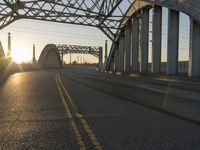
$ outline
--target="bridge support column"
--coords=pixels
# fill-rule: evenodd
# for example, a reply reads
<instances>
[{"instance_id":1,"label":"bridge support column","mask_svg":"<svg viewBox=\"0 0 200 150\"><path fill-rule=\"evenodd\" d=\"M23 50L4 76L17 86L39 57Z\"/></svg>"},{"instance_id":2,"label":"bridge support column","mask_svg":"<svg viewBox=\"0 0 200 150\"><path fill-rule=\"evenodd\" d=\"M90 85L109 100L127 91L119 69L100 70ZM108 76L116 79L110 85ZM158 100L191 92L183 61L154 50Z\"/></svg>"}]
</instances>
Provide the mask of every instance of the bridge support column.
<instances>
[{"instance_id":1,"label":"bridge support column","mask_svg":"<svg viewBox=\"0 0 200 150\"><path fill-rule=\"evenodd\" d=\"M160 73L161 67L161 49L162 33L162 7L158 6L154 6L153 13L153 18L152 35L152 61L151 72L154 73Z\"/></svg>"},{"instance_id":2,"label":"bridge support column","mask_svg":"<svg viewBox=\"0 0 200 150\"><path fill-rule=\"evenodd\" d=\"M124 43L125 39L124 41L124 36L120 36L119 39L119 70L120 72L124 72Z\"/></svg>"},{"instance_id":3,"label":"bridge support column","mask_svg":"<svg viewBox=\"0 0 200 150\"><path fill-rule=\"evenodd\" d=\"M139 18L135 17L134 19L133 17L132 24L132 32L131 30L132 36L132 62L131 71L136 72L139 70L138 56L139 46Z\"/></svg>"},{"instance_id":4,"label":"bridge support column","mask_svg":"<svg viewBox=\"0 0 200 150\"><path fill-rule=\"evenodd\" d=\"M200 76L200 24L199 24L191 18L190 33L190 42L189 59L189 71L188 75L191 76Z\"/></svg>"},{"instance_id":5,"label":"bridge support column","mask_svg":"<svg viewBox=\"0 0 200 150\"><path fill-rule=\"evenodd\" d=\"M119 71L119 49L115 49L114 56L115 67L115 71Z\"/></svg>"},{"instance_id":6,"label":"bridge support column","mask_svg":"<svg viewBox=\"0 0 200 150\"><path fill-rule=\"evenodd\" d=\"M167 74L176 74L177 72L178 60L178 56L179 40L179 12L178 12L174 10L169 10L168 19L168 41L167 58Z\"/></svg>"},{"instance_id":7,"label":"bridge support column","mask_svg":"<svg viewBox=\"0 0 200 150\"><path fill-rule=\"evenodd\" d=\"M141 32L141 55L140 70L142 72L147 72L148 70L148 52L149 36L149 9L144 9L142 12L142 17Z\"/></svg>"},{"instance_id":8,"label":"bridge support column","mask_svg":"<svg viewBox=\"0 0 200 150\"><path fill-rule=\"evenodd\" d=\"M125 28L125 47L124 45L125 49L125 67L126 65L125 70L126 72L130 72L131 68L130 58L131 52L131 24L128 24Z\"/></svg>"}]
</instances>

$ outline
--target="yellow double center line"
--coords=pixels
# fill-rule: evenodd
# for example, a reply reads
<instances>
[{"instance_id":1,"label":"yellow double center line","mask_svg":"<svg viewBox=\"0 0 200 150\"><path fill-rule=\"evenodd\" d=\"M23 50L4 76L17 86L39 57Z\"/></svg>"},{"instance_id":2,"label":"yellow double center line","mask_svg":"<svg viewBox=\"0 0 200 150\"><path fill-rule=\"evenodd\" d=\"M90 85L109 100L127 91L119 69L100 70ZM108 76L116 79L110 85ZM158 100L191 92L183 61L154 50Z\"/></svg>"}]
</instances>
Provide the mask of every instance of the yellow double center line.
<instances>
[{"instance_id":1,"label":"yellow double center line","mask_svg":"<svg viewBox=\"0 0 200 150\"><path fill-rule=\"evenodd\" d=\"M82 137L78 128L73 118L69 105L74 109L76 117L78 118L81 124L89 137L91 142L95 149L100 150L102 150L103 149L98 140L96 136L89 125L84 117L80 112L76 105L75 104L72 100L68 92L64 86L61 80L59 75L57 74L56 73L55 79L57 84L58 90L65 108L66 114L69 119L70 117L70 125L72 129L78 144L79 144L81 150L87 149ZM65 96L67 97L65 100Z\"/></svg>"}]
</instances>

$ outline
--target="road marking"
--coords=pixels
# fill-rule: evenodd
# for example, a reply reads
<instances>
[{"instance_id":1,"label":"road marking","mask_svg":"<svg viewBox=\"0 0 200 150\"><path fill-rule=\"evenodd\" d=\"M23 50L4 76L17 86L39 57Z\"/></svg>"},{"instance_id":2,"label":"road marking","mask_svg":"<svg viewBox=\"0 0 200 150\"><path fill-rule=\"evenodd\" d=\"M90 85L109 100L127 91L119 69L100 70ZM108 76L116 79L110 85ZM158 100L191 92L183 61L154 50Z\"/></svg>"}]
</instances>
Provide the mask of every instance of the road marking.
<instances>
[{"instance_id":1,"label":"road marking","mask_svg":"<svg viewBox=\"0 0 200 150\"><path fill-rule=\"evenodd\" d=\"M77 142L80 147L80 150L86 150L86 147L83 141L82 137L78 128L73 118L67 103L66 102L60 86L58 82L57 75L55 78L57 85L58 90L62 101L64 105L66 114L69 119L70 125L74 133L75 139L76 137Z\"/></svg>"},{"instance_id":2,"label":"road marking","mask_svg":"<svg viewBox=\"0 0 200 150\"><path fill-rule=\"evenodd\" d=\"M122 72L116 72L116 75L122 75Z\"/></svg>"},{"instance_id":3,"label":"road marking","mask_svg":"<svg viewBox=\"0 0 200 150\"><path fill-rule=\"evenodd\" d=\"M80 112L79 110L73 101L71 97L66 89L63 84L61 80L59 75L57 75L59 83L60 83L60 85L62 88L69 101L72 106L73 108L74 106L76 117L77 115L77 119L78 117L83 127L87 133L90 139L92 144L93 144L94 148L98 150L102 150L103 149L96 136L91 128L84 117Z\"/></svg>"},{"instance_id":4,"label":"road marking","mask_svg":"<svg viewBox=\"0 0 200 150\"><path fill-rule=\"evenodd\" d=\"M166 92L161 90L149 87L137 84L135 84L136 86L147 90L152 91L163 94L166 94Z\"/></svg>"}]
</instances>

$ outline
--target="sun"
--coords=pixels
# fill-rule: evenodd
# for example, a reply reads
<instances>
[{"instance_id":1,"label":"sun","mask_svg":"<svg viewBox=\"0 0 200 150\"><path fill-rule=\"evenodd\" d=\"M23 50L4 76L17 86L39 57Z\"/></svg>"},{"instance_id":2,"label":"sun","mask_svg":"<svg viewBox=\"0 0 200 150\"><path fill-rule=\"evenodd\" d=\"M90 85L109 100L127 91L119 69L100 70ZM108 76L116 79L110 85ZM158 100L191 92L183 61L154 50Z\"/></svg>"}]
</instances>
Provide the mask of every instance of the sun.
<instances>
[{"instance_id":1,"label":"sun","mask_svg":"<svg viewBox=\"0 0 200 150\"><path fill-rule=\"evenodd\" d=\"M28 49L20 45L15 43L14 45L13 43L12 52L12 60L16 63L18 63L27 62L31 60L31 55Z\"/></svg>"}]
</instances>

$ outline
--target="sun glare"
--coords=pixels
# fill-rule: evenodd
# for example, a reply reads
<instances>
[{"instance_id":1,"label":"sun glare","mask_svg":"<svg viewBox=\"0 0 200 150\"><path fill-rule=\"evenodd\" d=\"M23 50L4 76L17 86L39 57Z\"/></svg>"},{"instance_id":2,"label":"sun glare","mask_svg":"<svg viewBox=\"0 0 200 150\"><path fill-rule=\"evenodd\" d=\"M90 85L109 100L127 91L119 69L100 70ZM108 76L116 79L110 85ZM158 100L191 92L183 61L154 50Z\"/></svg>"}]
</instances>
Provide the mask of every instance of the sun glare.
<instances>
[{"instance_id":1,"label":"sun glare","mask_svg":"<svg viewBox=\"0 0 200 150\"><path fill-rule=\"evenodd\" d=\"M31 55L28 51L28 49L27 49L22 46L18 44L13 44L12 53L12 58L14 62L18 63L27 62L31 60Z\"/></svg>"}]
</instances>

